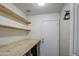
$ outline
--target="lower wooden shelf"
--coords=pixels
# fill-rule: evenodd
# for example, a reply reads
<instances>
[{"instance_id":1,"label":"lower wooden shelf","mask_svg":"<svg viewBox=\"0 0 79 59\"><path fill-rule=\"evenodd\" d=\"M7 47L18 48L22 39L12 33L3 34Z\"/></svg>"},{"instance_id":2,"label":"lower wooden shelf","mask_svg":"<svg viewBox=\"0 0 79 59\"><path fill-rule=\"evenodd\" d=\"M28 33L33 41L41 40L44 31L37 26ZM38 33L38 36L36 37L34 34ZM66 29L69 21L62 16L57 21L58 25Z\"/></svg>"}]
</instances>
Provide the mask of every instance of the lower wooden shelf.
<instances>
[{"instance_id":1,"label":"lower wooden shelf","mask_svg":"<svg viewBox=\"0 0 79 59\"><path fill-rule=\"evenodd\" d=\"M32 31L30 29L26 29L17 27L14 27L6 25L0 24L0 27L12 29L19 30L30 31Z\"/></svg>"},{"instance_id":2,"label":"lower wooden shelf","mask_svg":"<svg viewBox=\"0 0 79 59\"><path fill-rule=\"evenodd\" d=\"M9 44L0 46L0 56L21 56L28 52L31 48L37 44L40 40L36 39L26 39L28 40L23 40Z\"/></svg>"}]
</instances>

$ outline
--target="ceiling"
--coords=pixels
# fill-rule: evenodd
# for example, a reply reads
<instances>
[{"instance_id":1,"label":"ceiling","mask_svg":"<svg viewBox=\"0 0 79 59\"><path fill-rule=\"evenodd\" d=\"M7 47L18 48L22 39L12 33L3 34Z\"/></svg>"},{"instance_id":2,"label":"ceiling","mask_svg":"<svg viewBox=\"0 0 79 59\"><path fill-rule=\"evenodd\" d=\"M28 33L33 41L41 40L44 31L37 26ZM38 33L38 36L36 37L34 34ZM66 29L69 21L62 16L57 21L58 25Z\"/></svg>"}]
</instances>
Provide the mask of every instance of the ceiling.
<instances>
[{"instance_id":1,"label":"ceiling","mask_svg":"<svg viewBox=\"0 0 79 59\"><path fill-rule=\"evenodd\" d=\"M14 5L20 9L27 15L35 15L42 14L51 13L55 13L60 12L60 11L62 8L64 4L62 3L46 3L45 6L41 7L36 4L38 3L14 3ZM30 10L32 12L27 12L27 10Z\"/></svg>"}]
</instances>

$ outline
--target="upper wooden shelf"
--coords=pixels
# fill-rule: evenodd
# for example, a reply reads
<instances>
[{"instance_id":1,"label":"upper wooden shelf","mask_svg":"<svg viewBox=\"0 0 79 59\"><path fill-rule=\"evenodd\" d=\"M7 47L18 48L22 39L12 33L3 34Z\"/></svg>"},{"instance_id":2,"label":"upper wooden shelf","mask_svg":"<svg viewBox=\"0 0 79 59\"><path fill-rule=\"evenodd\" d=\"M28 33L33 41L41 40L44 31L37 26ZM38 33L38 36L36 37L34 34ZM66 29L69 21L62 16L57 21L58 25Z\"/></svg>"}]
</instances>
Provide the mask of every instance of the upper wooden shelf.
<instances>
[{"instance_id":1,"label":"upper wooden shelf","mask_svg":"<svg viewBox=\"0 0 79 59\"><path fill-rule=\"evenodd\" d=\"M16 27L6 25L0 24L0 27L12 29L18 30L27 31L32 31L29 29L27 29Z\"/></svg>"},{"instance_id":2,"label":"upper wooden shelf","mask_svg":"<svg viewBox=\"0 0 79 59\"><path fill-rule=\"evenodd\" d=\"M17 14L5 6L1 4L0 5L0 12L4 13L6 15L16 19L20 21L25 23L26 24L31 24L31 22L23 17Z\"/></svg>"}]
</instances>

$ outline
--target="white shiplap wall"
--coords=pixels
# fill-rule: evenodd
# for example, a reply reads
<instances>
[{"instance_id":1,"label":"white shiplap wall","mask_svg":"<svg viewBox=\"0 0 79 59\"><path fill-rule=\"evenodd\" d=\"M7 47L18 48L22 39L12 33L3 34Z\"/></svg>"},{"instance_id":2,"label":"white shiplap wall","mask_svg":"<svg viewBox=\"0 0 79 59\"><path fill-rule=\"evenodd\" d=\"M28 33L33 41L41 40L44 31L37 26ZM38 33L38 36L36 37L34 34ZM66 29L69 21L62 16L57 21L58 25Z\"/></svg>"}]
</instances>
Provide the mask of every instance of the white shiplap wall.
<instances>
[{"instance_id":1,"label":"white shiplap wall","mask_svg":"<svg viewBox=\"0 0 79 59\"><path fill-rule=\"evenodd\" d=\"M3 28L0 27L0 45L7 44L8 44L15 41L22 40L26 39L27 36L27 32L25 32L14 30ZM24 24L17 22L13 20L11 20L11 18L6 17L0 14L0 24L3 24L17 27L24 28L28 28L28 26ZM6 7L12 10L21 16L24 16L22 17L26 18L26 16L22 11L12 4L10 3L5 3L2 5L8 6Z\"/></svg>"}]
</instances>

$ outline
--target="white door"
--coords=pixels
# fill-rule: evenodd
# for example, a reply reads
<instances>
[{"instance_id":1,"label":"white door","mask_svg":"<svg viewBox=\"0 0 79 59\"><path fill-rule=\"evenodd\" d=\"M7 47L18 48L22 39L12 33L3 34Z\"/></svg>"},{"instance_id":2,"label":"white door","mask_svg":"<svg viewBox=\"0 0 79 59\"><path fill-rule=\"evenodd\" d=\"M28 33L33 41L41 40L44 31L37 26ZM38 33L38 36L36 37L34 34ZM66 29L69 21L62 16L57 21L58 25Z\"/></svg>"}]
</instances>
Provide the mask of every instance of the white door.
<instances>
[{"instance_id":1,"label":"white door","mask_svg":"<svg viewBox=\"0 0 79 59\"><path fill-rule=\"evenodd\" d=\"M58 56L59 54L59 25L58 21L44 21L42 27L42 37L40 51L41 51L40 54L42 56Z\"/></svg>"}]
</instances>

